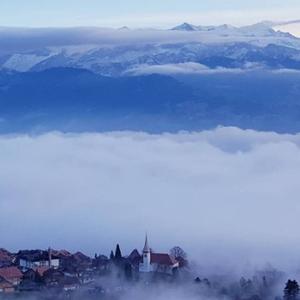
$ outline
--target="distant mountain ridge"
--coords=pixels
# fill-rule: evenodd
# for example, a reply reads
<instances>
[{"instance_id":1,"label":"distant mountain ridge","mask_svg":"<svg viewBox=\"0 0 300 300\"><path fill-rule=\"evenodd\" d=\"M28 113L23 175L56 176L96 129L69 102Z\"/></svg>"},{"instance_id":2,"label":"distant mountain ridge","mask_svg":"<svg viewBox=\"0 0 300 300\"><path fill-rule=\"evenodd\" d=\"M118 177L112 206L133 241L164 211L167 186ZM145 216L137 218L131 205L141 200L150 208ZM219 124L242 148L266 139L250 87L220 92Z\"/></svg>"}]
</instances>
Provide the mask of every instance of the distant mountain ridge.
<instances>
[{"instance_id":1,"label":"distant mountain ridge","mask_svg":"<svg viewBox=\"0 0 300 300\"><path fill-rule=\"evenodd\" d=\"M160 65L192 62L201 64L211 68L217 67L243 69L252 65L277 69L286 68L299 70L300 57L300 39L289 34L274 30L271 25L265 22L239 28L228 25L214 26L197 26L185 23L170 30L132 30L126 27L118 30L90 29L71 29L26 31L27 39L22 38L23 34L18 35L15 31L7 30L0 31L0 70L13 70L22 72L46 70L52 68L62 67L86 69L105 76L122 76L138 66L143 65Z\"/></svg>"},{"instance_id":2,"label":"distant mountain ridge","mask_svg":"<svg viewBox=\"0 0 300 300\"><path fill-rule=\"evenodd\" d=\"M213 128L219 125L283 132L300 132L300 114L299 110L300 88L300 73L275 73L271 71L260 72L207 74L199 75L182 75L174 77L156 75L125 77L104 77L86 70L63 68L54 68L42 71L20 73L12 72L0 72L0 133L23 132L42 132L55 130L76 132L85 131L138 130L153 132L159 132L185 130L199 130Z\"/></svg>"},{"instance_id":3,"label":"distant mountain ridge","mask_svg":"<svg viewBox=\"0 0 300 300\"><path fill-rule=\"evenodd\" d=\"M228 25L214 26L196 26L186 23L171 30L133 30L128 28L110 29L87 28L47 29L0 29L0 133L21 132L43 132L51 130L76 131L139 130L154 132L209 129L220 125L283 132L300 132L300 39L289 34L274 30L271 24L265 22L239 28Z\"/></svg>"},{"instance_id":4,"label":"distant mountain ridge","mask_svg":"<svg viewBox=\"0 0 300 300\"><path fill-rule=\"evenodd\" d=\"M239 27L228 24L204 26L202 25L196 25L188 23L183 23L172 28L170 29L173 30L185 30L190 31L188 30L197 31L212 31L219 30L228 31L228 33L233 32L235 31L236 33L245 34L248 32L250 32L257 35L264 33L275 35L278 35L278 30L273 29L274 26L279 25L283 25L295 23L299 23L300 21L300 20L294 20L292 21L280 22L264 21L250 25L246 25L242 26ZM280 31L279 34L280 36Z\"/></svg>"},{"instance_id":5,"label":"distant mountain ridge","mask_svg":"<svg viewBox=\"0 0 300 300\"><path fill-rule=\"evenodd\" d=\"M240 27L236 27L228 24L226 24L215 26L199 26L187 23L184 23L171 29L171 30L192 31L196 31L213 32L221 34L228 34L226 35L234 34L238 34L248 36L246 35L253 36L259 36L261 37L265 35L270 36L284 36L284 34L280 32L276 32L267 22L262 22L253 25Z\"/></svg>"}]
</instances>

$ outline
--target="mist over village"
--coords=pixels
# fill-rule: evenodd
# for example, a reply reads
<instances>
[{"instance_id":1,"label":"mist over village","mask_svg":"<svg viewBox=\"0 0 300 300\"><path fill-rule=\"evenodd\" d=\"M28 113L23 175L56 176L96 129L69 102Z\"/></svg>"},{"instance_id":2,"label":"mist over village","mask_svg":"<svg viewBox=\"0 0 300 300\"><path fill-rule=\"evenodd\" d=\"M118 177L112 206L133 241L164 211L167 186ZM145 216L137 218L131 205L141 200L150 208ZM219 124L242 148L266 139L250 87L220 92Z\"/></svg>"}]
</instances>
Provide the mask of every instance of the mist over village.
<instances>
[{"instance_id":1,"label":"mist over village","mask_svg":"<svg viewBox=\"0 0 300 300\"><path fill-rule=\"evenodd\" d=\"M189 260L186 252L180 246L175 246L167 253L158 253L150 247L148 236L146 235L144 245L141 251L133 249L129 255L123 255L119 244L116 245L115 251L111 251L109 256L95 253L94 257L89 257L81 252L71 253L66 250L55 250L50 247L46 250L20 250L16 253L12 253L4 249L0 249L0 297L4 299L128 299L134 297L141 297L145 299L162 299L166 297L192 299L274 299L281 299L280 293L284 294L284 299L293 299L299 290L299 284L294 280L287 280L284 290L280 290L287 275L283 272L269 265L255 271L250 278L242 277L238 279L235 275L228 273L216 273L209 278L204 277L203 270Z\"/></svg>"},{"instance_id":2,"label":"mist over village","mask_svg":"<svg viewBox=\"0 0 300 300\"><path fill-rule=\"evenodd\" d=\"M287 300L300 300L300 80L300 0L201 0L151 0L88 0L0 0L0 300Z\"/></svg>"},{"instance_id":3,"label":"mist over village","mask_svg":"<svg viewBox=\"0 0 300 300\"><path fill-rule=\"evenodd\" d=\"M72 298L77 299L131 299L134 294L146 299L163 299L167 297L193 299L282 299L285 293L294 293L298 289L292 281L298 278L299 254L298 232L296 225L298 212L290 208L297 199L297 191L280 204L281 190L298 190L299 156L300 135L285 135L242 130L235 128L219 128L210 132L155 135L142 133L76 134L67 135L56 133L33 136L7 136L0 139L1 152L0 163L1 190L6 199L1 200L1 208L12 213L2 215L0 222L2 246L0 253L1 298L42 299ZM23 222L11 222L11 215L16 217ZM289 220L280 221L284 213L289 215ZM138 161L132 153L139 154ZM195 169L195 162L202 167ZM217 191L214 182L219 182ZM271 204L277 200L277 207ZM236 211L239 201L241 207Z\"/></svg>"}]
</instances>

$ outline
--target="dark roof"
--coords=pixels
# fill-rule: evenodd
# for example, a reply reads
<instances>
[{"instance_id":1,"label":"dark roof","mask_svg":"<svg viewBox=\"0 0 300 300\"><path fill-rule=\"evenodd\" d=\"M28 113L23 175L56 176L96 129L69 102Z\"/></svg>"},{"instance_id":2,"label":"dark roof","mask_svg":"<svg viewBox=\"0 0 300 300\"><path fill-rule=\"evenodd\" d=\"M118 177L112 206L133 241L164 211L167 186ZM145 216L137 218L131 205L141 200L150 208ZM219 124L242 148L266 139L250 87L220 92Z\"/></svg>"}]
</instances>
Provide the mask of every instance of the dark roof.
<instances>
[{"instance_id":1,"label":"dark roof","mask_svg":"<svg viewBox=\"0 0 300 300\"><path fill-rule=\"evenodd\" d=\"M134 249L128 257L129 258L141 257L141 256L138 251L137 249Z\"/></svg>"},{"instance_id":2,"label":"dark roof","mask_svg":"<svg viewBox=\"0 0 300 300\"><path fill-rule=\"evenodd\" d=\"M21 279L23 276L22 272L16 267L13 266L11 267L0 268L0 276L9 281L13 279Z\"/></svg>"},{"instance_id":3,"label":"dark roof","mask_svg":"<svg viewBox=\"0 0 300 300\"><path fill-rule=\"evenodd\" d=\"M109 261L108 257L104 255L102 255L98 256L98 257L94 259L94 265L102 266L106 266L109 262Z\"/></svg>"},{"instance_id":4,"label":"dark roof","mask_svg":"<svg viewBox=\"0 0 300 300\"><path fill-rule=\"evenodd\" d=\"M76 260L77 261L86 262L90 262L91 260L91 258L87 256L80 252L75 252L77 253L72 254L72 258Z\"/></svg>"},{"instance_id":5,"label":"dark roof","mask_svg":"<svg viewBox=\"0 0 300 300\"><path fill-rule=\"evenodd\" d=\"M156 263L162 265L166 265L171 266L177 263L176 259L170 255L169 254L155 253L151 253L151 263Z\"/></svg>"},{"instance_id":6,"label":"dark roof","mask_svg":"<svg viewBox=\"0 0 300 300\"><path fill-rule=\"evenodd\" d=\"M0 249L0 261L3 262L7 262L12 260L12 254L6 250L4 249Z\"/></svg>"},{"instance_id":7,"label":"dark roof","mask_svg":"<svg viewBox=\"0 0 300 300\"><path fill-rule=\"evenodd\" d=\"M128 257L129 258L127 258L130 263L135 265L140 263L141 261L142 263L142 257L139 253L137 249L134 249Z\"/></svg>"},{"instance_id":8,"label":"dark roof","mask_svg":"<svg viewBox=\"0 0 300 300\"><path fill-rule=\"evenodd\" d=\"M18 252L17 257L20 259L22 259L33 262L42 261L46 261L49 259L49 255L48 251L42 250L22 250ZM51 255L52 259L57 259L60 258L55 255L53 254Z\"/></svg>"},{"instance_id":9,"label":"dark roof","mask_svg":"<svg viewBox=\"0 0 300 300\"><path fill-rule=\"evenodd\" d=\"M63 258L71 256L71 253L66 250L52 250L52 256L58 257L59 258Z\"/></svg>"}]
</instances>

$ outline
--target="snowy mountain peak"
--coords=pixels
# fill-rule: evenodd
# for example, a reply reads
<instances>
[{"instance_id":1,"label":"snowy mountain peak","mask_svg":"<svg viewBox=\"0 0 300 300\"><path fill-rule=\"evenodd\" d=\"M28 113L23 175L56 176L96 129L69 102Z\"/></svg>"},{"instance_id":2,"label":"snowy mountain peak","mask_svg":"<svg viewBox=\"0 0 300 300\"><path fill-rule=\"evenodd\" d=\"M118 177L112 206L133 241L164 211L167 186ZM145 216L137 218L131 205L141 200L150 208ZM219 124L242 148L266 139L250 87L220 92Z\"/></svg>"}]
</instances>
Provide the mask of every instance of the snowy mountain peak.
<instances>
[{"instance_id":1,"label":"snowy mountain peak","mask_svg":"<svg viewBox=\"0 0 300 300\"><path fill-rule=\"evenodd\" d=\"M240 32L245 34L248 35L262 36L271 35L276 35L276 31L274 29L264 22L255 24L247 26L246 26L239 28Z\"/></svg>"},{"instance_id":2,"label":"snowy mountain peak","mask_svg":"<svg viewBox=\"0 0 300 300\"><path fill-rule=\"evenodd\" d=\"M198 29L198 27L194 25L188 23L184 23L180 25L173 28L172 29L172 30L185 31L197 31Z\"/></svg>"},{"instance_id":3,"label":"snowy mountain peak","mask_svg":"<svg viewBox=\"0 0 300 300\"><path fill-rule=\"evenodd\" d=\"M217 36L227 36L238 37L236 36L245 37L262 37L260 38L269 37L288 37L288 34L277 30L281 28L275 28L274 23L267 21L262 22L251 25L239 27L235 27L231 25L227 24L220 25L216 26L198 26L187 23L182 24L173 28L172 30L182 31L197 32L208 33ZM292 36L289 37L292 38Z\"/></svg>"}]
</instances>

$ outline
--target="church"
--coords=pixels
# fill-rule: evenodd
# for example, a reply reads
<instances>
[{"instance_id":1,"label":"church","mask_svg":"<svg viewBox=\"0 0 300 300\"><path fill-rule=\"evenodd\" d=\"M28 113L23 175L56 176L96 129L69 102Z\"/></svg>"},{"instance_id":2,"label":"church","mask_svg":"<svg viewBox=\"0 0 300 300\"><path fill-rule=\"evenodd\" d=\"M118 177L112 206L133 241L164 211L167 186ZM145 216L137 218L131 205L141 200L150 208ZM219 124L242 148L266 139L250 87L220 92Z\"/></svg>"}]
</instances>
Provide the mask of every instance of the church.
<instances>
[{"instance_id":1,"label":"church","mask_svg":"<svg viewBox=\"0 0 300 300\"><path fill-rule=\"evenodd\" d=\"M179 268L179 262L177 262L175 258L168 254L162 253L154 253L149 246L148 239L147 235L146 234L145 244L143 250L141 263L139 265L139 272L142 273L148 273L153 272L167 274L172 275L175 269Z\"/></svg>"}]
</instances>

